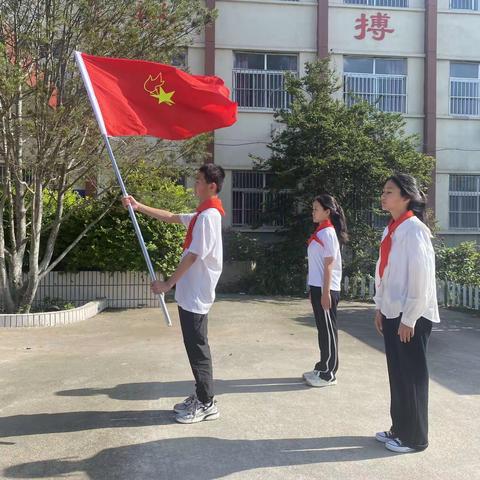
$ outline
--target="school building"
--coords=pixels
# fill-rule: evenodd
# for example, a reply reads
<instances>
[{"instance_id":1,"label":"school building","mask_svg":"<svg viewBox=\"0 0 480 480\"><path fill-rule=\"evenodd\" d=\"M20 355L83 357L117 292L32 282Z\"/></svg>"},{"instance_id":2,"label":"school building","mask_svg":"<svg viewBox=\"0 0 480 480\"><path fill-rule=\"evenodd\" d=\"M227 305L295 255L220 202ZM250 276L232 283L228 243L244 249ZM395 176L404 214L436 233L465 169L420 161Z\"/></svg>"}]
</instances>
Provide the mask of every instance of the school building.
<instances>
[{"instance_id":1,"label":"school building","mask_svg":"<svg viewBox=\"0 0 480 480\"><path fill-rule=\"evenodd\" d=\"M216 131L213 149L214 161L226 169L227 175L222 198L227 210L226 226L248 231L261 209L268 180L265 174L254 170L250 154L268 157L267 143L278 126L273 117L274 110L288 105L288 98L284 90L285 71L303 75L305 62L330 54L335 68L342 79L344 100L351 101L350 92L376 104L381 110L402 113L406 119L408 132L419 134L423 151L438 158L429 197L435 211L440 234L451 244L480 237L480 0L205 0L208 7L218 9L218 19L188 48L187 65L193 74L218 75L224 79L239 107L238 122L232 127Z\"/></svg>"}]
</instances>

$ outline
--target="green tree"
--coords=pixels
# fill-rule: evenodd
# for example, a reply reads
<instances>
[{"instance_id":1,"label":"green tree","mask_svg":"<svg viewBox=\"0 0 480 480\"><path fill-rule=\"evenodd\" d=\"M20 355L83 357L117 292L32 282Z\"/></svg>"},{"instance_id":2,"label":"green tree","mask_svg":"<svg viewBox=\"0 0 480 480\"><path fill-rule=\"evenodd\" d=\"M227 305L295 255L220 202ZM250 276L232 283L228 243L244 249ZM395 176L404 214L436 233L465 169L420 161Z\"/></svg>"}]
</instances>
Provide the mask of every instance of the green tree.
<instances>
[{"instance_id":1,"label":"green tree","mask_svg":"<svg viewBox=\"0 0 480 480\"><path fill-rule=\"evenodd\" d=\"M75 213L64 220L56 244L54 255L67 249L90 223L99 217L104 211L109 210L96 225L95 229L89 230L61 263L56 268L63 271L98 270L103 271L146 271L146 266L129 216L116 195L108 194L91 201L87 201L76 196L76 200L69 203L69 209ZM179 213L195 211L195 200L192 192L177 184L174 176L168 175L164 166L153 167L150 163L140 162L135 170L128 178L129 190L135 197L149 205ZM171 275L178 263L182 250L181 248L185 234L185 228L177 224L167 224L141 214L137 216L147 249L155 269L165 275Z\"/></svg>"},{"instance_id":2,"label":"green tree","mask_svg":"<svg viewBox=\"0 0 480 480\"><path fill-rule=\"evenodd\" d=\"M305 241L313 228L311 217L311 203L315 196L322 192L328 192L336 197L345 210L351 238L348 250L344 253L349 263L347 271L350 275L362 269L364 273L373 271L373 260L372 251L378 248L379 230L373 227L373 214L378 213L379 197L384 180L395 172L410 173L418 179L422 188L426 188L430 180L434 160L418 151L418 138L405 133L405 120L401 115L382 112L365 102L357 102L351 106L338 99L339 82L327 59L306 65L306 75L302 78L289 77L287 84L292 100L290 109L276 112L276 120L284 126L268 146L272 153L268 159L257 158L258 167L273 173L272 192L276 196L287 191L291 202L283 202L288 208L274 208L267 213L272 217L283 217L285 228L280 232L284 240L276 247L284 256L275 256L278 270L281 266L290 278L296 277L292 269L304 269ZM298 285L295 290L303 289L304 285Z\"/></svg>"},{"instance_id":3,"label":"green tree","mask_svg":"<svg viewBox=\"0 0 480 480\"><path fill-rule=\"evenodd\" d=\"M203 6L201 0L116 0L3 0L0 5L0 293L7 312L28 311L33 300L40 280L61 261L72 245L54 257L55 244L65 213L65 197L72 187L87 175L102 170L106 157L94 118L74 60L74 50L100 55L170 62L202 27L213 19L214 13ZM178 143L158 142L154 146L130 140L117 143L119 159L126 158L131 162L148 151L148 158L157 161L169 161L180 156L197 157L203 152L204 139ZM44 208L46 194L53 214L45 215ZM95 220L86 229L92 228Z\"/></svg>"}]
</instances>

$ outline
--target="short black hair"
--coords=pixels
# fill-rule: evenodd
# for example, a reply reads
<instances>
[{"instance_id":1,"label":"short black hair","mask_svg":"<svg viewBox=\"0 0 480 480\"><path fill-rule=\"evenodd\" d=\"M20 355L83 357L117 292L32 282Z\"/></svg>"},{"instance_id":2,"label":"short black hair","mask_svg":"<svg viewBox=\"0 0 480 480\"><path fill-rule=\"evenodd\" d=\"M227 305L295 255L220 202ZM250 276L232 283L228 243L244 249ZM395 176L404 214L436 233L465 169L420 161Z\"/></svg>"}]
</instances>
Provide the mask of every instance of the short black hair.
<instances>
[{"instance_id":1,"label":"short black hair","mask_svg":"<svg viewBox=\"0 0 480 480\"><path fill-rule=\"evenodd\" d=\"M225 173L224 169L220 166L213 163L209 163L201 166L198 171L204 175L207 184L215 183L217 188L217 194L221 191L225 177Z\"/></svg>"}]
</instances>

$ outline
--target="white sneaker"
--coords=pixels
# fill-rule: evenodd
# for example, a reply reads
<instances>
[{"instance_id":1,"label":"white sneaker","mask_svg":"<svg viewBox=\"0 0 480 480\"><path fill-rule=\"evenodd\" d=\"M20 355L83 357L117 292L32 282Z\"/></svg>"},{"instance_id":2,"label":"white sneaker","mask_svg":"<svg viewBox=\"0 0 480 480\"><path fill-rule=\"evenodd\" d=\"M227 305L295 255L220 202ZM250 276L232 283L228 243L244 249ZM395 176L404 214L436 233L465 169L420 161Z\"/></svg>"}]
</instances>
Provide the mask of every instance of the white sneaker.
<instances>
[{"instance_id":1,"label":"white sneaker","mask_svg":"<svg viewBox=\"0 0 480 480\"><path fill-rule=\"evenodd\" d=\"M375 436L375 439L380 442L382 443L386 443L391 440L395 439L395 435L390 431L384 431L382 432L377 432Z\"/></svg>"},{"instance_id":2,"label":"white sneaker","mask_svg":"<svg viewBox=\"0 0 480 480\"><path fill-rule=\"evenodd\" d=\"M210 405L206 405L196 399L189 409L182 413L176 415L175 420L180 423L185 424L197 423L203 421L207 421L214 420L218 419L220 415L215 400L212 401Z\"/></svg>"},{"instance_id":3,"label":"white sneaker","mask_svg":"<svg viewBox=\"0 0 480 480\"><path fill-rule=\"evenodd\" d=\"M307 378L312 376L316 374L317 371L315 370L311 370L313 371L304 372L302 376L305 381Z\"/></svg>"},{"instance_id":4,"label":"white sneaker","mask_svg":"<svg viewBox=\"0 0 480 480\"><path fill-rule=\"evenodd\" d=\"M173 409L175 413L180 414L185 413L186 409L187 411L197 399L197 398L196 394L192 394L183 401L174 405Z\"/></svg>"},{"instance_id":5,"label":"white sneaker","mask_svg":"<svg viewBox=\"0 0 480 480\"><path fill-rule=\"evenodd\" d=\"M385 443L385 447L389 450L398 453L412 453L416 451L416 450L407 446L403 444L401 440L397 438L390 440Z\"/></svg>"},{"instance_id":6,"label":"white sneaker","mask_svg":"<svg viewBox=\"0 0 480 480\"><path fill-rule=\"evenodd\" d=\"M325 380L321 378L320 377L318 373L314 374L314 375L306 377L305 380L307 384L313 387L324 387L334 385L338 384L337 383L336 377L332 380Z\"/></svg>"}]
</instances>

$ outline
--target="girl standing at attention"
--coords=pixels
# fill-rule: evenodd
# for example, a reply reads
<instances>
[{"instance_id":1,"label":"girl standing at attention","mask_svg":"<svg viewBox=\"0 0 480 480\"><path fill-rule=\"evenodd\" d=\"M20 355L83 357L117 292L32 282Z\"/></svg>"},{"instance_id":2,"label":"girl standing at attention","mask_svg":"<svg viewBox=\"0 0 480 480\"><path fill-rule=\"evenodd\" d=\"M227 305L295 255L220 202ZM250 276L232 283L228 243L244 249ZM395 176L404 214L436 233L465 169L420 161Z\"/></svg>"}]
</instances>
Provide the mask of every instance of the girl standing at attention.
<instances>
[{"instance_id":1,"label":"girl standing at attention","mask_svg":"<svg viewBox=\"0 0 480 480\"><path fill-rule=\"evenodd\" d=\"M315 365L313 370L303 374L304 382L313 387L323 387L337 384L336 374L338 367L338 334L336 320L337 307L339 300L342 275L342 261L340 248L348 239L345 217L342 209L332 195L322 194L314 199L312 209L313 222L319 225L308 241L308 282L311 300L318 332L318 340L320 352L320 359Z\"/></svg>"},{"instance_id":2,"label":"girl standing at attention","mask_svg":"<svg viewBox=\"0 0 480 480\"><path fill-rule=\"evenodd\" d=\"M400 453L406 453L423 450L428 447L428 391L429 377L426 357L428 340L432 329L432 322L440 322L437 302L435 274L435 256L429 228L425 224L425 197L419 190L415 179L409 175L397 174L386 180L381 198L382 208L390 213L392 218L383 235L376 270L376 293L374 299L376 307L375 325L378 332L384 337L391 396L390 411L392 423L391 430L377 433L375 439L384 443L387 449Z\"/></svg>"}]
</instances>

